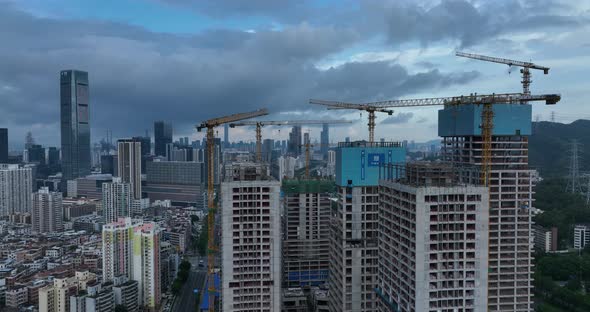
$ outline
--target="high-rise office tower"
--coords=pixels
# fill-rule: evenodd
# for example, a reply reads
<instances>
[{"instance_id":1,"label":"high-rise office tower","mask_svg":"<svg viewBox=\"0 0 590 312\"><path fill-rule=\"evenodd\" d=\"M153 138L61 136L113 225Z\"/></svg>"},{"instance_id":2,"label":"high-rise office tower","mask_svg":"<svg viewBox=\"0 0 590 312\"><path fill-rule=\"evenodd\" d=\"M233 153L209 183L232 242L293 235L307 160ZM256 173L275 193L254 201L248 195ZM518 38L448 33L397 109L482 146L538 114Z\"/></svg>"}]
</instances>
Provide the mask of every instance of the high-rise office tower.
<instances>
[{"instance_id":1,"label":"high-rise office tower","mask_svg":"<svg viewBox=\"0 0 590 312\"><path fill-rule=\"evenodd\" d=\"M328 155L327 155L329 147L329 125L327 124L323 124L320 139L320 145L321 143L320 149L324 160L327 159Z\"/></svg>"},{"instance_id":2,"label":"high-rise office tower","mask_svg":"<svg viewBox=\"0 0 590 312\"><path fill-rule=\"evenodd\" d=\"M131 205L133 197L130 183L123 183L120 178L113 178L112 183L102 183L102 196L103 214L106 223L114 222L121 218L132 216Z\"/></svg>"},{"instance_id":3,"label":"high-rise office tower","mask_svg":"<svg viewBox=\"0 0 590 312\"><path fill-rule=\"evenodd\" d=\"M261 164L245 163L235 163L227 166L225 170L225 178L221 186L221 245L222 277L221 286L223 311L281 311L281 237L280 214L280 183L266 175L266 167Z\"/></svg>"},{"instance_id":4,"label":"high-rise office tower","mask_svg":"<svg viewBox=\"0 0 590 312\"><path fill-rule=\"evenodd\" d=\"M38 165L45 165L46 161L45 148L44 149L41 145L33 144L27 149L28 151L28 162L40 164Z\"/></svg>"},{"instance_id":5,"label":"high-rise office tower","mask_svg":"<svg viewBox=\"0 0 590 312\"><path fill-rule=\"evenodd\" d=\"M91 170L91 161L89 101L89 86L88 73L76 70L65 70L60 72L61 138L62 164L63 180L72 180L79 177L83 177L90 174Z\"/></svg>"},{"instance_id":6,"label":"high-rise office tower","mask_svg":"<svg viewBox=\"0 0 590 312\"><path fill-rule=\"evenodd\" d=\"M55 147L49 147L48 151L47 152L47 164L50 166L55 166L59 165L60 156L59 154L59 150Z\"/></svg>"},{"instance_id":7,"label":"high-rise office tower","mask_svg":"<svg viewBox=\"0 0 590 312\"><path fill-rule=\"evenodd\" d=\"M21 213L30 212L31 206L31 195L33 191L33 177L31 168L25 168L15 164L0 164L0 216L7 216L16 213Z\"/></svg>"},{"instance_id":8,"label":"high-rise office tower","mask_svg":"<svg viewBox=\"0 0 590 312\"><path fill-rule=\"evenodd\" d=\"M404 312L415 311L450 311L487 312L487 288L489 197L488 189L480 184L480 172L474 169L455 167L448 163L413 163L405 165L389 167L381 176L379 191L379 239L378 286L376 290L379 301L379 312L394 311Z\"/></svg>"},{"instance_id":9,"label":"high-rise office tower","mask_svg":"<svg viewBox=\"0 0 590 312\"><path fill-rule=\"evenodd\" d=\"M28 131L25 138L25 149L27 150L32 147L35 143L35 140L32 134L32 132Z\"/></svg>"},{"instance_id":10,"label":"high-rise office tower","mask_svg":"<svg viewBox=\"0 0 590 312\"><path fill-rule=\"evenodd\" d=\"M141 199L142 194L141 183L141 142L133 139L120 139L118 142L118 174L122 182L130 184L132 192L133 199Z\"/></svg>"},{"instance_id":11,"label":"high-rise office tower","mask_svg":"<svg viewBox=\"0 0 590 312\"><path fill-rule=\"evenodd\" d=\"M531 104L512 104L508 105L493 105L494 121L490 158L491 170L489 185L490 191L489 252L488 311L533 311L533 277L532 237L531 233L532 219L531 213L533 189L532 177L534 172L528 165L528 137L531 133ZM467 164L481 166L483 156L482 152L483 142L481 131L481 106L471 105L445 107L439 111L439 136L443 137L442 155L444 160L452 162L460 166Z\"/></svg>"},{"instance_id":12,"label":"high-rise office tower","mask_svg":"<svg viewBox=\"0 0 590 312\"><path fill-rule=\"evenodd\" d=\"M287 153L293 156L297 156L301 154L302 134L302 127L300 126L294 126L289 134L289 138L288 142Z\"/></svg>"},{"instance_id":13,"label":"high-rise office tower","mask_svg":"<svg viewBox=\"0 0 590 312\"><path fill-rule=\"evenodd\" d=\"M8 129L6 128L0 128L0 163L7 163L8 161Z\"/></svg>"},{"instance_id":14,"label":"high-rise office tower","mask_svg":"<svg viewBox=\"0 0 590 312\"><path fill-rule=\"evenodd\" d=\"M328 278L328 286L330 290L329 301L329 308L331 312L350 311L361 312L375 311L377 307L377 300L375 290L377 284L378 262L378 193L379 167L385 163L405 163L405 150L398 142L371 143L364 141L356 142L340 143L336 150L336 175L337 207L332 213L330 225L330 274Z\"/></svg>"},{"instance_id":15,"label":"high-rise office tower","mask_svg":"<svg viewBox=\"0 0 590 312\"><path fill-rule=\"evenodd\" d=\"M331 204L330 197L335 187L334 182L330 180L283 180L282 189L284 195L283 224L283 287L298 287L322 285L327 282L330 257L330 222Z\"/></svg>"},{"instance_id":16,"label":"high-rise office tower","mask_svg":"<svg viewBox=\"0 0 590 312\"><path fill-rule=\"evenodd\" d=\"M150 137L146 136L147 137L135 136L137 137L132 137L132 141L133 140L137 142L140 142L141 146L141 156L150 155L151 153L151 141Z\"/></svg>"},{"instance_id":17,"label":"high-rise office tower","mask_svg":"<svg viewBox=\"0 0 590 312\"><path fill-rule=\"evenodd\" d=\"M229 124L227 123L225 124L224 125L224 147L227 148L230 146L229 139Z\"/></svg>"},{"instance_id":18,"label":"high-rise office tower","mask_svg":"<svg viewBox=\"0 0 590 312\"><path fill-rule=\"evenodd\" d=\"M262 160L266 162L270 162L274 145L274 140L272 139L265 139L263 140L262 149Z\"/></svg>"},{"instance_id":19,"label":"high-rise office tower","mask_svg":"<svg viewBox=\"0 0 590 312\"><path fill-rule=\"evenodd\" d=\"M101 173L104 174L110 174L114 176L118 176L118 156L114 155L101 155L100 161L101 165Z\"/></svg>"},{"instance_id":20,"label":"high-rise office tower","mask_svg":"<svg viewBox=\"0 0 590 312\"><path fill-rule=\"evenodd\" d=\"M166 145L172 143L173 132L171 124L167 123L163 121L156 121L154 124L154 154L157 156L166 156Z\"/></svg>"},{"instance_id":21,"label":"high-rise office tower","mask_svg":"<svg viewBox=\"0 0 590 312\"><path fill-rule=\"evenodd\" d=\"M138 300L141 307L153 310L159 307L161 300L161 283L160 250L161 230L157 224L152 222L143 222L129 218L122 218L117 221L104 225L102 233L103 263L103 281L113 281L117 276L124 275L130 279L138 282Z\"/></svg>"},{"instance_id":22,"label":"high-rise office tower","mask_svg":"<svg viewBox=\"0 0 590 312\"><path fill-rule=\"evenodd\" d=\"M50 192L47 187L43 187L37 192L32 195L32 230L39 233L63 232L63 215L62 194L59 192Z\"/></svg>"}]
</instances>

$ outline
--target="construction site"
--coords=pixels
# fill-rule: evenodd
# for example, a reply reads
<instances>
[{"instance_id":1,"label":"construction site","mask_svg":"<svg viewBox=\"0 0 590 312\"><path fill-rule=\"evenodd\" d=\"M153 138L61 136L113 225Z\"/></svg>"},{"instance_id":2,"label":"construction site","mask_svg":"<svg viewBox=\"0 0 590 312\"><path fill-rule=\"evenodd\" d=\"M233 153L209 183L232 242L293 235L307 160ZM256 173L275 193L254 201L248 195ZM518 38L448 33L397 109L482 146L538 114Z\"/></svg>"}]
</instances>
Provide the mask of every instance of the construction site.
<instances>
[{"instance_id":1,"label":"construction site","mask_svg":"<svg viewBox=\"0 0 590 312\"><path fill-rule=\"evenodd\" d=\"M549 68L528 62L457 52L455 56L520 68L522 89L521 93L502 93L492 89L483 94L472 92L455 96L351 103L342 100L309 99L310 107L341 111L358 110L367 114L368 137L332 144L326 139L329 125L347 125L351 120L265 120L259 118L271 114L266 108L207 120L197 126L197 131L206 130L207 158L208 288L208 311L456 311L534 311L532 216L535 170L529 167L528 139L532 132L532 104L539 101L551 106L561 100L559 93L535 94L531 92L532 70L549 74ZM375 139L377 113L392 115L394 110L409 111L414 107L438 107L438 132L441 148L436 161L418 163L409 158L407 142ZM229 160L215 155L215 128L227 124L229 128L254 127L255 154ZM264 126L293 127L289 146L300 152L302 159L288 155L272 156L273 142L262 139ZM309 132L302 136L301 126L323 125L322 142L312 144ZM216 159L224 159L220 183L215 183ZM291 160L301 165L301 174L297 177L293 172ZM276 160L279 174L272 175L271 168Z\"/></svg>"}]
</instances>

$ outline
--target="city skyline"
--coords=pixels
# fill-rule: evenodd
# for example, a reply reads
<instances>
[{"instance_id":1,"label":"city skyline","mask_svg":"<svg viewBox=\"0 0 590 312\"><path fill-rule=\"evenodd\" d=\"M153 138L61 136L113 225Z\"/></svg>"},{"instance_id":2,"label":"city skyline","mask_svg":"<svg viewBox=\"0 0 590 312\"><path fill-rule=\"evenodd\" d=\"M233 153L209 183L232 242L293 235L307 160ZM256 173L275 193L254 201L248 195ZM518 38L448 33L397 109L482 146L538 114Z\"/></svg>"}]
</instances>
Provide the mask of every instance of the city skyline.
<instances>
[{"instance_id":1,"label":"city skyline","mask_svg":"<svg viewBox=\"0 0 590 312\"><path fill-rule=\"evenodd\" d=\"M351 0L85 0L0 0L0 98L0 311L179 312L189 311L260 312L321 312L510 311L515 312L590 311L590 110L586 111L586 68L590 69L590 0Z\"/></svg>"},{"instance_id":2,"label":"city skyline","mask_svg":"<svg viewBox=\"0 0 590 312\"><path fill-rule=\"evenodd\" d=\"M89 1L83 5L64 0L26 2L4 1L0 11L5 29L24 29L18 37L6 32L0 36L11 48L0 53L13 64L28 63L36 66L10 67L0 76L0 101L10 104L0 108L0 123L9 129L11 146L19 146L28 130L44 145L59 146L58 97L54 77L61 69L74 68L90 72L93 87L91 93L93 104L91 122L92 142L97 142L109 128L119 138L140 135L158 119L174 123L177 136L199 137L192 128L195 123L233 109L267 106L274 115L302 118L311 113L325 119L335 114L307 104L310 97L349 101L366 101L404 97L448 96L473 93L518 92L520 76L516 70L508 75L507 67L457 58L453 51L458 50L531 61L553 68L548 76L534 72L532 89L568 93L567 104L556 115L556 120L567 122L590 114L576 111L585 101L581 77L589 65L585 57L590 46L581 35L589 26L589 4L554 1L524 3L503 1L486 4L452 1L394 4L387 1L349 2L343 7L331 1L309 2L286 2L279 8L270 1L258 1L242 6L223 1L208 5L179 1L120 1L118 13L98 8L99 2ZM376 137L391 140L405 139L423 141L436 138L436 108L426 108L415 111L398 110L392 117L379 116ZM336 141L347 136L358 139L366 138L366 113L361 119L358 112L338 113L356 123L331 131ZM232 129L231 140L238 141L250 137L250 129ZM551 108L535 106L533 114L543 120L550 120ZM25 29L48 28L48 38L40 39ZM264 129L266 137L286 138L285 130ZM201 70L206 63L214 74L210 80ZM348 18L350 24L341 23L342 17L367 16L367 20ZM23 110L32 105L37 108L35 115ZM23 91L31 84L38 85L31 93ZM250 61L244 65L236 55L247 57ZM191 78L167 83L180 75ZM319 137L320 128L313 128L312 137ZM149 64L160 71L148 70L143 64ZM398 32L403 25L408 32Z\"/></svg>"}]
</instances>

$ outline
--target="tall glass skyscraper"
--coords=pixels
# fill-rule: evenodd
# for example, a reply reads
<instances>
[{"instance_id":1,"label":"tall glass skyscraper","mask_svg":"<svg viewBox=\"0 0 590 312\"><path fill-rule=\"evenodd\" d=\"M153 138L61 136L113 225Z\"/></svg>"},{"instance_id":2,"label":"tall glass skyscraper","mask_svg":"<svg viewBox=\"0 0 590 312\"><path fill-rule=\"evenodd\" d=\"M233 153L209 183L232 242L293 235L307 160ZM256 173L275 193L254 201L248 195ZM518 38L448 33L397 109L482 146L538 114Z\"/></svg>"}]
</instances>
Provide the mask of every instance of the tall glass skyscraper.
<instances>
[{"instance_id":1,"label":"tall glass skyscraper","mask_svg":"<svg viewBox=\"0 0 590 312\"><path fill-rule=\"evenodd\" d=\"M329 144L329 125L327 124L323 124L320 140L321 146L321 152L324 159L325 160L327 160L328 156Z\"/></svg>"},{"instance_id":2,"label":"tall glass skyscraper","mask_svg":"<svg viewBox=\"0 0 590 312\"><path fill-rule=\"evenodd\" d=\"M83 177L90 174L91 168L90 134L89 115L89 92L88 73L83 71L73 70L62 70L60 74L61 139L62 155L62 168L64 180L71 180L79 177Z\"/></svg>"},{"instance_id":3,"label":"tall glass skyscraper","mask_svg":"<svg viewBox=\"0 0 590 312\"><path fill-rule=\"evenodd\" d=\"M0 163L7 163L8 161L8 129L6 128L0 128Z\"/></svg>"},{"instance_id":4,"label":"tall glass skyscraper","mask_svg":"<svg viewBox=\"0 0 590 312\"><path fill-rule=\"evenodd\" d=\"M171 124L167 123L163 121L156 121L154 124L154 145L155 143L154 154L157 156L166 156L166 144L172 143L173 132Z\"/></svg>"}]
</instances>

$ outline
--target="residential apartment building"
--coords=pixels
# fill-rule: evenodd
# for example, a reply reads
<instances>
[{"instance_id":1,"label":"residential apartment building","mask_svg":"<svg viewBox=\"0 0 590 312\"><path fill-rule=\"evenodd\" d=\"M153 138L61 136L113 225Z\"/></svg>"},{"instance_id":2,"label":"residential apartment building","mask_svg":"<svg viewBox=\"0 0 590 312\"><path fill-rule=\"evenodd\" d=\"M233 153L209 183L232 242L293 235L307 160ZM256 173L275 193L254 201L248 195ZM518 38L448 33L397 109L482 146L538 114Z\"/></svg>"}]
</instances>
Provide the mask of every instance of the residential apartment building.
<instances>
[{"instance_id":1,"label":"residential apartment building","mask_svg":"<svg viewBox=\"0 0 590 312\"><path fill-rule=\"evenodd\" d=\"M331 210L331 202L329 197L336 187L333 180L283 180L282 191L284 195L283 204L283 286L287 288L322 285L327 282L330 257L330 230L329 225Z\"/></svg>"},{"instance_id":2,"label":"residential apartment building","mask_svg":"<svg viewBox=\"0 0 590 312\"><path fill-rule=\"evenodd\" d=\"M47 187L42 187L40 190L32 195L32 231L40 233L63 232L63 215L62 194L58 192L50 192Z\"/></svg>"},{"instance_id":3,"label":"residential apartment building","mask_svg":"<svg viewBox=\"0 0 590 312\"><path fill-rule=\"evenodd\" d=\"M152 310L159 307L161 300L161 282L160 251L161 231L157 223L143 222L129 218L122 218L115 222L104 225L102 234L103 258L103 281L112 281L118 276L124 275L131 280L138 282L138 293L139 303L141 307Z\"/></svg>"},{"instance_id":4,"label":"residential apartment building","mask_svg":"<svg viewBox=\"0 0 590 312\"><path fill-rule=\"evenodd\" d=\"M31 195L33 191L33 177L31 168L25 168L15 164L0 164L0 216L8 216L12 214L30 212L31 208Z\"/></svg>"},{"instance_id":5,"label":"residential apartment building","mask_svg":"<svg viewBox=\"0 0 590 312\"><path fill-rule=\"evenodd\" d=\"M39 312L70 312L70 295L76 295L78 291L78 282L76 277L69 277L67 278L55 278L52 284L44 287L39 290Z\"/></svg>"},{"instance_id":6,"label":"residential apartment building","mask_svg":"<svg viewBox=\"0 0 590 312\"><path fill-rule=\"evenodd\" d=\"M494 126L491 139L491 153L490 160L491 168L489 184L490 190L490 209L488 311L530 311L534 309L533 302L532 211L531 213L535 171L528 166L528 137L531 133L531 104L503 104L493 106ZM439 135L443 138L441 154L444 160L453 163L457 166L468 165L482 166L484 140L481 131L482 107L478 105L447 106L439 112Z\"/></svg>"},{"instance_id":7,"label":"residential apartment building","mask_svg":"<svg viewBox=\"0 0 590 312\"><path fill-rule=\"evenodd\" d=\"M330 255L328 285L329 291L329 308L331 312L350 311L358 312L365 311L375 311L377 307L377 299L375 291L377 285L378 263L378 214L379 194L378 190L379 170L380 166L387 163L405 163L406 150L400 143L394 142L371 143L364 141L358 142L341 142L336 149L336 208L332 211L330 223Z\"/></svg>"},{"instance_id":8,"label":"residential apartment building","mask_svg":"<svg viewBox=\"0 0 590 312\"><path fill-rule=\"evenodd\" d=\"M553 227L549 229L543 227L539 225L533 225L534 245L536 249L545 252L549 252L556 251L558 247L558 231L557 227Z\"/></svg>"},{"instance_id":9,"label":"residential apartment building","mask_svg":"<svg viewBox=\"0 0 590 312\"><path fill-rule=\"evenodd\" d=\"M221 250L222 274L221 299L223 311L263 311L268 312L281 310L281 257L280 202L280 183L266 175L266 168L263 164L245 163L234 163L226 166L224 181L221 185Z\"/></svg>"},{"instance_id":10,"label":"residential apartment building","mask_svg":"<svg viewBox=\"0 0 590 312\"><path fill-rule=\"evenodd\" d=\"M138 282L134 280L130 280L127 276L123 275L114 277L114 284L113 289L115 305L120 305L125 306L128 312L139 312L138 299L138 293L139 291Z\"/></svg>"},{"instance_id":11,"label":"residential apartment building","mask_svg":"<svg viewBox=\"0 0 590 312\"><path fill-rule=\"evenodd\" d=\"M120 139L118 142L118 174L122 182L130 184L133 199L138 200L142 198L141 171L142 156L141 149L141 141L134 139Z\"/></svg>"},{"instance_id":12,"label":"residential apartment building","mask_svg":"<svg viewBox=\"0 0 590 312\"><path fill-rule=\"evenodd\" d=\"M488 187L481 186L479 170L454 168L451 164L431 163L411 163L406 165L390 166L382 177L379 186L379 250L377 294L379 298L379 311L413 312L422 311L449 311L482 312L487 311L487 287L489 199Z\"/></svg>"},{"instance_id":13,"label":"residential apartment building","mask_svg":"<svg viewBox=\"0 0 590 312\"><path fill-rule=\"evenodd\" d=\"M113 178L113 182L102 184L102 192L103 214L106 223L115 222L120 218L131 217L132 215L132 205L133 197L130 183L123 183L120 178Z\"/></svg>"}]
</instances>

